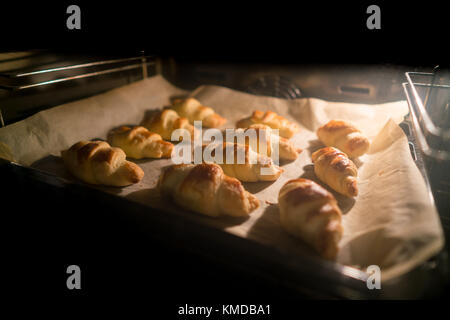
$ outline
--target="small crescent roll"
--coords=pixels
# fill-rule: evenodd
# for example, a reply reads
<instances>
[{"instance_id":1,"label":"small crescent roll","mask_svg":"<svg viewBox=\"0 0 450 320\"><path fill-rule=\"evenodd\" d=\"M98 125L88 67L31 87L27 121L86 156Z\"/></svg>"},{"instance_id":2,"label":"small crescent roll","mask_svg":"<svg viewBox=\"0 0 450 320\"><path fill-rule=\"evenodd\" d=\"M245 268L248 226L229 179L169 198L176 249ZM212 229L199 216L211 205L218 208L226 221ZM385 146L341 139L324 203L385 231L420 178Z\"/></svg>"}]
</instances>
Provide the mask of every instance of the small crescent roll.
<instances>
[{"instance_id":1,"label":"small crescent roll","mask_svg":"<svg viewBox=\"0 0 450 320\"><path fill-rule=\"evenodd\" d=\"M291 141L285 138L278 136L272 132L272 130L269 126L262 124L253 124L243 131L245 133L249 133L249 130L254 130L255 135L249 135L246 139L246 144L250 146L253 150L259 153L261 152L260 148L260 144L263 140L267 142L267 146L265 151L269 157L273 155L273 151L276 147L276 144L278 144L278 151L280 159L289 160L295 160L302 151L300 148L296 148Z\"/></svg>"},{"instance_id":2,"label":"small crescent roll","mask_svg":"<svg viewBox=\"0 0 450 320\"><path fill-rule=\"evenodd\" d=\"M272 159L269 157L261 155L255 152L248 146L235 143L226 143L214 143L207 145L203 145L202 150L209 148L209 154L214 158L210 161L209 159L202 158L206 162L216 161L222 168L226 175L236 178L241 181L247 182L268 181L276 181L284 170L273 163ZM216 157L216 151L223 153L221 158Z\"/></svg>"},{"instance_id":3,"label":"small crescent roll","mask_svg":"<svg viewBox=\"0 0 450 320\"><path fill-rule=\"evenodd\" d=\"M83 181L92 184L100 184L110 186L127 186L138 182L143 178L144 174L143 170L133 162L127 161L125 152L119 148L111 147L107 142L101 141L81 141L71 146L69 149L61 151L61 155L65 166L74 176Z\"/></svg>"},{"instance_id":4,"label":"small crescent roll","mask_svg":"<svg viewBox=\"0 0 450 320\"><path fill-rule=\"evenodd\" d=\"M314 164L314 171L317 177L336 191L346 196L351 197L357 196L358 192L357 181L357 168L353 162L348 158L346 154L333 147L325 147L313 153L311 157Z\"/></svg>"},{"instance_id":5,"label":"small crescent roll","mask_svg":"<svg viewBox=\"0 0 450 320\"><path fill-rule=\"evenodd\" d=\"M316 183L310 180L301 178L288 181L280 190L278 200L281 226L290 234L301 239L311 246L323 257L327 259L335 259L339 250L338 245L343 233L342 218L342 214L333 195L325 189Z\"/></svg>"},{"instance_id":6,"label":"small crescent roll","mask_svg":"<svg viewBox=\"0 0 450 320\"><path fill-rule=\"evenodd\" d=\"M187 133L191 140L194 138L194 127L190 124L188 119L180 116L173 110L169 109L165 109L147 118L142 121L141 125L145 127L150 131L158 134L165 140L172 141L172 134L175 130L179 129L183 129L187 130Z\"/></svg>"},{"instance_id":7,"label":"small crescent roll","mask_svg":"<svg viewBox=\"0 0 450 320\"><path fill-rule=\"evenodd\" d=\"M241 183L236 179L225 175L221 167L215 164L202 163L197 165L191 164L186 164L174 165L164 169L158 181L157 186L163 196L170 198L177 204L187 209L209 216L216 217L221 215L225 215L237 217L246 216L259 207L259 200L253 195L244 189Z\"/></svg>"},{"instance_id":8,"label":"small crescent roll","mask_svg":"<svg viewBox=\"0 0 450 320\"><path fill-rule=\"evenodd\" d=\"M202 126L212 128L216 128L221 126L226 123L226 119L217 114L212 108L202 105L199 101L194 98L189 98L185 99L178 99L174 100L172 108L182 117L186 117L192 125L196 121L202 121Z\"/></svg>"},{"instance_id":9,"label":"small crescent roll","mask_svg":"<svg viewBox=\"0 0 450 320\"><path fill-rule=\"evenodd\" d=\"M236 126L239 128L246 128L253 124L264 124L274 129L279 129L279 136L290 139L295 133L297 133L300 129L297 124L271 111L264 112L259 110L255 110L251 116L243 119L237 122Z\"/></svg>"},{"instance_id":10,"label":"small crescent roll","mask_svg":"<svg viewBox=\"0 0 450 320\"><path fill-rule=\"evenodd\" d=\"M125 152L128 157L136 159L149 158L166 158L170 157L173 149L173 144L163 140L159 134L151 132L144 127L138 126L132 128L125 126L123 126L111 131L108 135L108 142L113 146L121 148Z\"/></svg>"},{"instance_id":11,"label":"small crescent roll","mask_svg":"<svg viewBox=\"0 0 450 320\"><path fill-rule=\"evenodd\" d=\"M342 151L352 158L359 157L367 152L370 146L369 140L354 126L348 122L339 120L331 120L317 130L317 136L325 145L335 147Z\"/></svg>"}]
</instances>

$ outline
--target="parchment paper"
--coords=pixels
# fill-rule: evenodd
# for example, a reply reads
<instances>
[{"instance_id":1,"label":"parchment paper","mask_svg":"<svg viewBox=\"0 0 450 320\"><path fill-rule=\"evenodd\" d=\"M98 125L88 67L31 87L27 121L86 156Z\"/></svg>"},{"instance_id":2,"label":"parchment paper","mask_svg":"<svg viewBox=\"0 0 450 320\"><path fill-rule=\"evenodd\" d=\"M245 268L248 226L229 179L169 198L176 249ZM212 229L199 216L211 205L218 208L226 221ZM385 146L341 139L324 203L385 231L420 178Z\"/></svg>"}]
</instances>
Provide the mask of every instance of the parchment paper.
<instances>
[{"instance_id":1,"label":"parchment paper","mask_svg":"<svg viewBox=\"0 0 450 320\"><path fill-rule=\"evenodd\" d=\"M283 184L290 179L304 177L314 180L334 194L343 213L344 234L337 263L364 269L372 263L381 267L382 280L387 280L407 272L441 250L444 243L439 217L430 199L423 179L411 157L406 137L398 125L409 110L405 101L374 105L336 103L310 98L290 100L252 95L217 86L202 86L190 93L173 86L159 75L96 96L59 106L39 113L27 119L0 129L0 156L68 179L73 179L65 169L59 156L60 151L83 139L105 139L108 131L117 126L127 124L139 124L146 112L169 105L171 98L192 95L204 104L212 107L229 121L225 126L232 128L237 120L250 114L255 109L272 110L298 123L302 130L291 139L295 145L304 150L296 161L281 164L285 171L276 182L244 183L245 188L256 195L261 201L261 207L247 219L238 219L225 217L216 219L185 211L187 215L204 223L233 234L269 245L291 254L316 254L300 241L290 236L280 226L277 202L278 193ZM369 152L354 163L359 167L358 175L359 195L353 200L338 194L319 181L314 174L310 154L322 146L315 134L316 128L332 119L352 120L372 142ZM154 188L162 167L173 164L170 159L154 160L134 160L143 168L145 175L140 183L125 188L95 187L107 192L167 210L181 210L172 204L163 201Z\"/></svg>"}]
</instances>

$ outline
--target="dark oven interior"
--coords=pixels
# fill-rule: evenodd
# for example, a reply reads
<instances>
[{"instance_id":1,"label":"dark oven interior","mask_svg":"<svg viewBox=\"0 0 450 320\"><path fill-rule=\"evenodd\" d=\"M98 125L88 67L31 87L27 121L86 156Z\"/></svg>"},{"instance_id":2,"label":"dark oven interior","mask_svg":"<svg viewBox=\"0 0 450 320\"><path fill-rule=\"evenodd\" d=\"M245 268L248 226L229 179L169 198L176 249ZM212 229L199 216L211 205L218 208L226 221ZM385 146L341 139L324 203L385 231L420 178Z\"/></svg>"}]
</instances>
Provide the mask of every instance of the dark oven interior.
<instances>
[{"instance_id":1,"label":"dark oven interior","mask_svg":"<svg viewBox=\"0 0 450 320\"><path fill-rule=\"evenodd\" d=\"M230 291L238 297L291 298L295 297L318 298L377 298L376 294L363 292L357 284L348 280L328 282L325 268L316 279L301 278L293 285L279 281L276 274L254 273L250 267L258 261L245 261L240 252L229 251L225 243L214 244L218 246L209 250L221 252L214 257L194 248L206 245L191 235L181 235L173 239L164 238L167 230L157 228L147 223L140 223L119 213L123 210L130 212L130 218L139 208L126 207L112 198L92 192L88 194L75 185L62 185L41 173L16 168L2 164L2 180L9 184L2 187L2 207L11 206L11 211L3 211L10 221L16 237L9 240L17 243L26 235L32 235L32 243L20 244L22 250L11 253L26 262L46 258L64 265L77 258L89 277L98 277L96 284L87 288L88 292L112 294L121 290L136 290L132 283L141 283L143 290L150 287L161 292L162 297L178 300L188 296L205 298L210 290L227 299ZM173 56L159 57L140 52L133 56L77 55L47 51L0 53L0 120L2 126L9 125L47 108L97 94L159 73L176 86L190 91L203 84L218 85L254 94L291 99L302 97L314 97L332 101L372 104L404 100L408 80L404 73L419 72L435 75L430 78L411 81L428 85L449 86L447 71L429 67L413 68L409 66L385 64L372 65L332 64L299 64L260 62L245 63L225 60L199 60ZM447 158L438 156L449 151L448 138L434 137L432 147L438 150L437 157L423 149L419 128L409 114L400 125L408 138L412 157L423 175L435 202L447 240L450 233L450 181ZM391 296L436 297L448 292L447 250L445 250L409 275L408 279L389 288ZM423 96L433 118L441 120L440 126L449 129L448 95L440 101L435 92L422 91ZM59 278L53 283L46 282L55 268L49 266L44 272L48 277L42 277L42 286L59 287ZM110 284L115 272L124 271L127 277L117 277L117 282ZM208 237L208 231L193 226L196 233ZM241 265L229 265L229 259L243 259ZM414 279L419 279L421 286L411 288ZM66 277L63 271L60 278Z\"/></svg>"}]
</instances>

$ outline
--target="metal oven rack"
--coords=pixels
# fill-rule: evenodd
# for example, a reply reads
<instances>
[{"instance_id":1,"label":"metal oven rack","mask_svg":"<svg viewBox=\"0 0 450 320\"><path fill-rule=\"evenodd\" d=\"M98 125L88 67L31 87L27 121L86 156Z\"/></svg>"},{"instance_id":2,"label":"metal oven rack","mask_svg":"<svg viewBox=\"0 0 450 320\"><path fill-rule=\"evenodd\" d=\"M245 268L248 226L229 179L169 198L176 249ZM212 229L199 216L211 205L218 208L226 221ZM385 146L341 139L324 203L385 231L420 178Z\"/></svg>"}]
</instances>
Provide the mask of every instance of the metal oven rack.
<instances>
[{"instance_id":1,"label":"metal oven rack","mask_svg":"<svg viewBox=\"0 0 450 320\"><path fill-rule=\"evenodd\" d=\"M408 102L410 113L410 122L414 132L414 136L418 147L418 152L423 159L426 175L427 182L431 184L432 194L438 209L444 229L450 229L450 207L449 203L450 195L450 109L450 79L449 75L442 72L436 67L433 72L406 72L407 82L403 83L403 88Z\"/></svg>"},{"instance_id":2,"label":"metal oven rack","mask_svg":"<svg viewBox=\"0 0 450 320\"><path fill-rule=\"evenodd\" d=\"M444 282L449 283L448 242L450 235L450 116L449 112L450 94L450 74L446 74L437 67L431 72L405 72L407 81L402 84L409 108L409 113L405 122L412 131L408 136L414 152L414 158L426 182L431 200L435 205L438 211L446 240L445 248L438 256L433 259L433 264L428 263L429 266L439 269Z\"/></svg>"},{"instance_id":3,"label":"metal oven rack","mask_svg":"<svg viewBox=\"0 0 450 320\"><path fill-rule=\"evenodd\" d=\"M24 91L32 89L38 90L42 87L47 86L49 87L82 79L88 79L121 72L141 70L142 79L148 77L149 72L148 68L153 65L157 71L159 63L155 57L148 55L142 55L140 56L103 60L98 60L85 63L80 63L68 65L51 67L43 69L27 71L17 71L0 73L0 93L5 92L7 97L20 95ZM0 105L0 126L4 127L6 122L3 115L2 105ZM77 99L77 97L72 98Z\"/></svg>"}]
</instances>

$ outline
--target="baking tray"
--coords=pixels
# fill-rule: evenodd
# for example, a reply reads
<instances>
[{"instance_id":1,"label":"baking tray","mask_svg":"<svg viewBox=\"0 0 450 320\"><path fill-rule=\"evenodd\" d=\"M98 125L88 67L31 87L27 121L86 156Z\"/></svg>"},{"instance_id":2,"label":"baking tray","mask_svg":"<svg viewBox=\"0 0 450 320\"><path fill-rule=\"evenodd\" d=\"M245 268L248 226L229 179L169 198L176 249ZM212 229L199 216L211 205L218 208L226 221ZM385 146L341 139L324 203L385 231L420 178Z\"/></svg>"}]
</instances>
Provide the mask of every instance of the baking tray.
<instances>
[{"instance_id":1,"label":"baking tray","mask_svg":"<svg viewBox=\"0 0 450 320\"><path fill-rule=\"evenodd\" d=\"M196 250L207 256L215 259L224 254L232 252L233 259L223 259L228 264L246 268L251 272L257 271L289 287L293 287L298 289L313 288L331 296L355 299L362 298L376 298L417 297L438 292L442 281L433 282L431 278L440 280L440 273L436 271L436 265L443 265L435 262L441 257L432 258L430 262L390 282L384 282L382 290L368 290L366 284L367 274L359 270L328 262L313 257L288 255L269 247L260 244L248 239L244 239L222 231L202 225L181 211L177 212L152 209L156 214L149 215L145 213L149 207L121 197L103 193L95 188L59 177L37 169L23 166L14 162L2 161L2 168L11 172L22 181L33 179L44 185L61 190L66 194L76 190L76 194L97 199L103 198L112 207L124 207L127 216L131 210L137 221L141 221L145 225L155 227L155 232L169 228L177 234L187 250ZM160 238L164 242L164 235Z\"/></svg>"},{"instance_id":2,"label":"baking tray","mask_svg":"<svg viewBox=\"0 0 450 320\"><path fill-rule=\"evenodd\" d=\"M305 289L309 297L317 297L321 299L411 299L433 297L438 297L447 281L446 274L447 256L440 254L412 271L388 282L383 282L381 290L369 290L366 283L367 274L356 269L333 263L311 256L288 255L272 247L200 224L192 215L187 215L181 210L177 212L151 208L153 214L148 214L148 206L105 192L80 182L68 180L52 174L2 159L0 159L0 171L4 177L6 170L23 184L33 183L39 188L49 189L49 194L63 194L75 201L80 197L105 204L105 210L113 209L132 220L155 238L163 242L176 242L186 250L200 255L246 274L252 275L257 274L278 285L304 294ZM168 239L168 233L177 237Z\"/></svg>"},{"instance_id":3,"label":"baking tray","mask_svg":"<svg viewBox=\"0 0 450 320\"><path fill-rule=\"evenodd\" d=\"M153 214L148 214L149 210L148 206L112 194L106 193L94 187L75 181L68 180L49 173L12 162L0 158L0 170L5 177L7 171L24 184L33 183L47 189L53 194L62 193L66 195L72 194L75 198L80 197L107 204L106 210L113 208L118 211L122 210L123 214L135 221L137 225L144 226L149 234L161 241L177 242L185 249L210 258L213 262L218 260L232 268L239 268L244 273L253 274L258 273L284 286L301 292L307 289L319 292L321 296L329 298L370 299L379 297L380 292L376 290L368 290L366 284L367 275L353 268L349 268L312 257L289 256L273 248L201 224L191 215L187 215L181 210L177 212L151 208ZM168 233L177 237L167 238Z\"/></svg>"}]
</instances>

